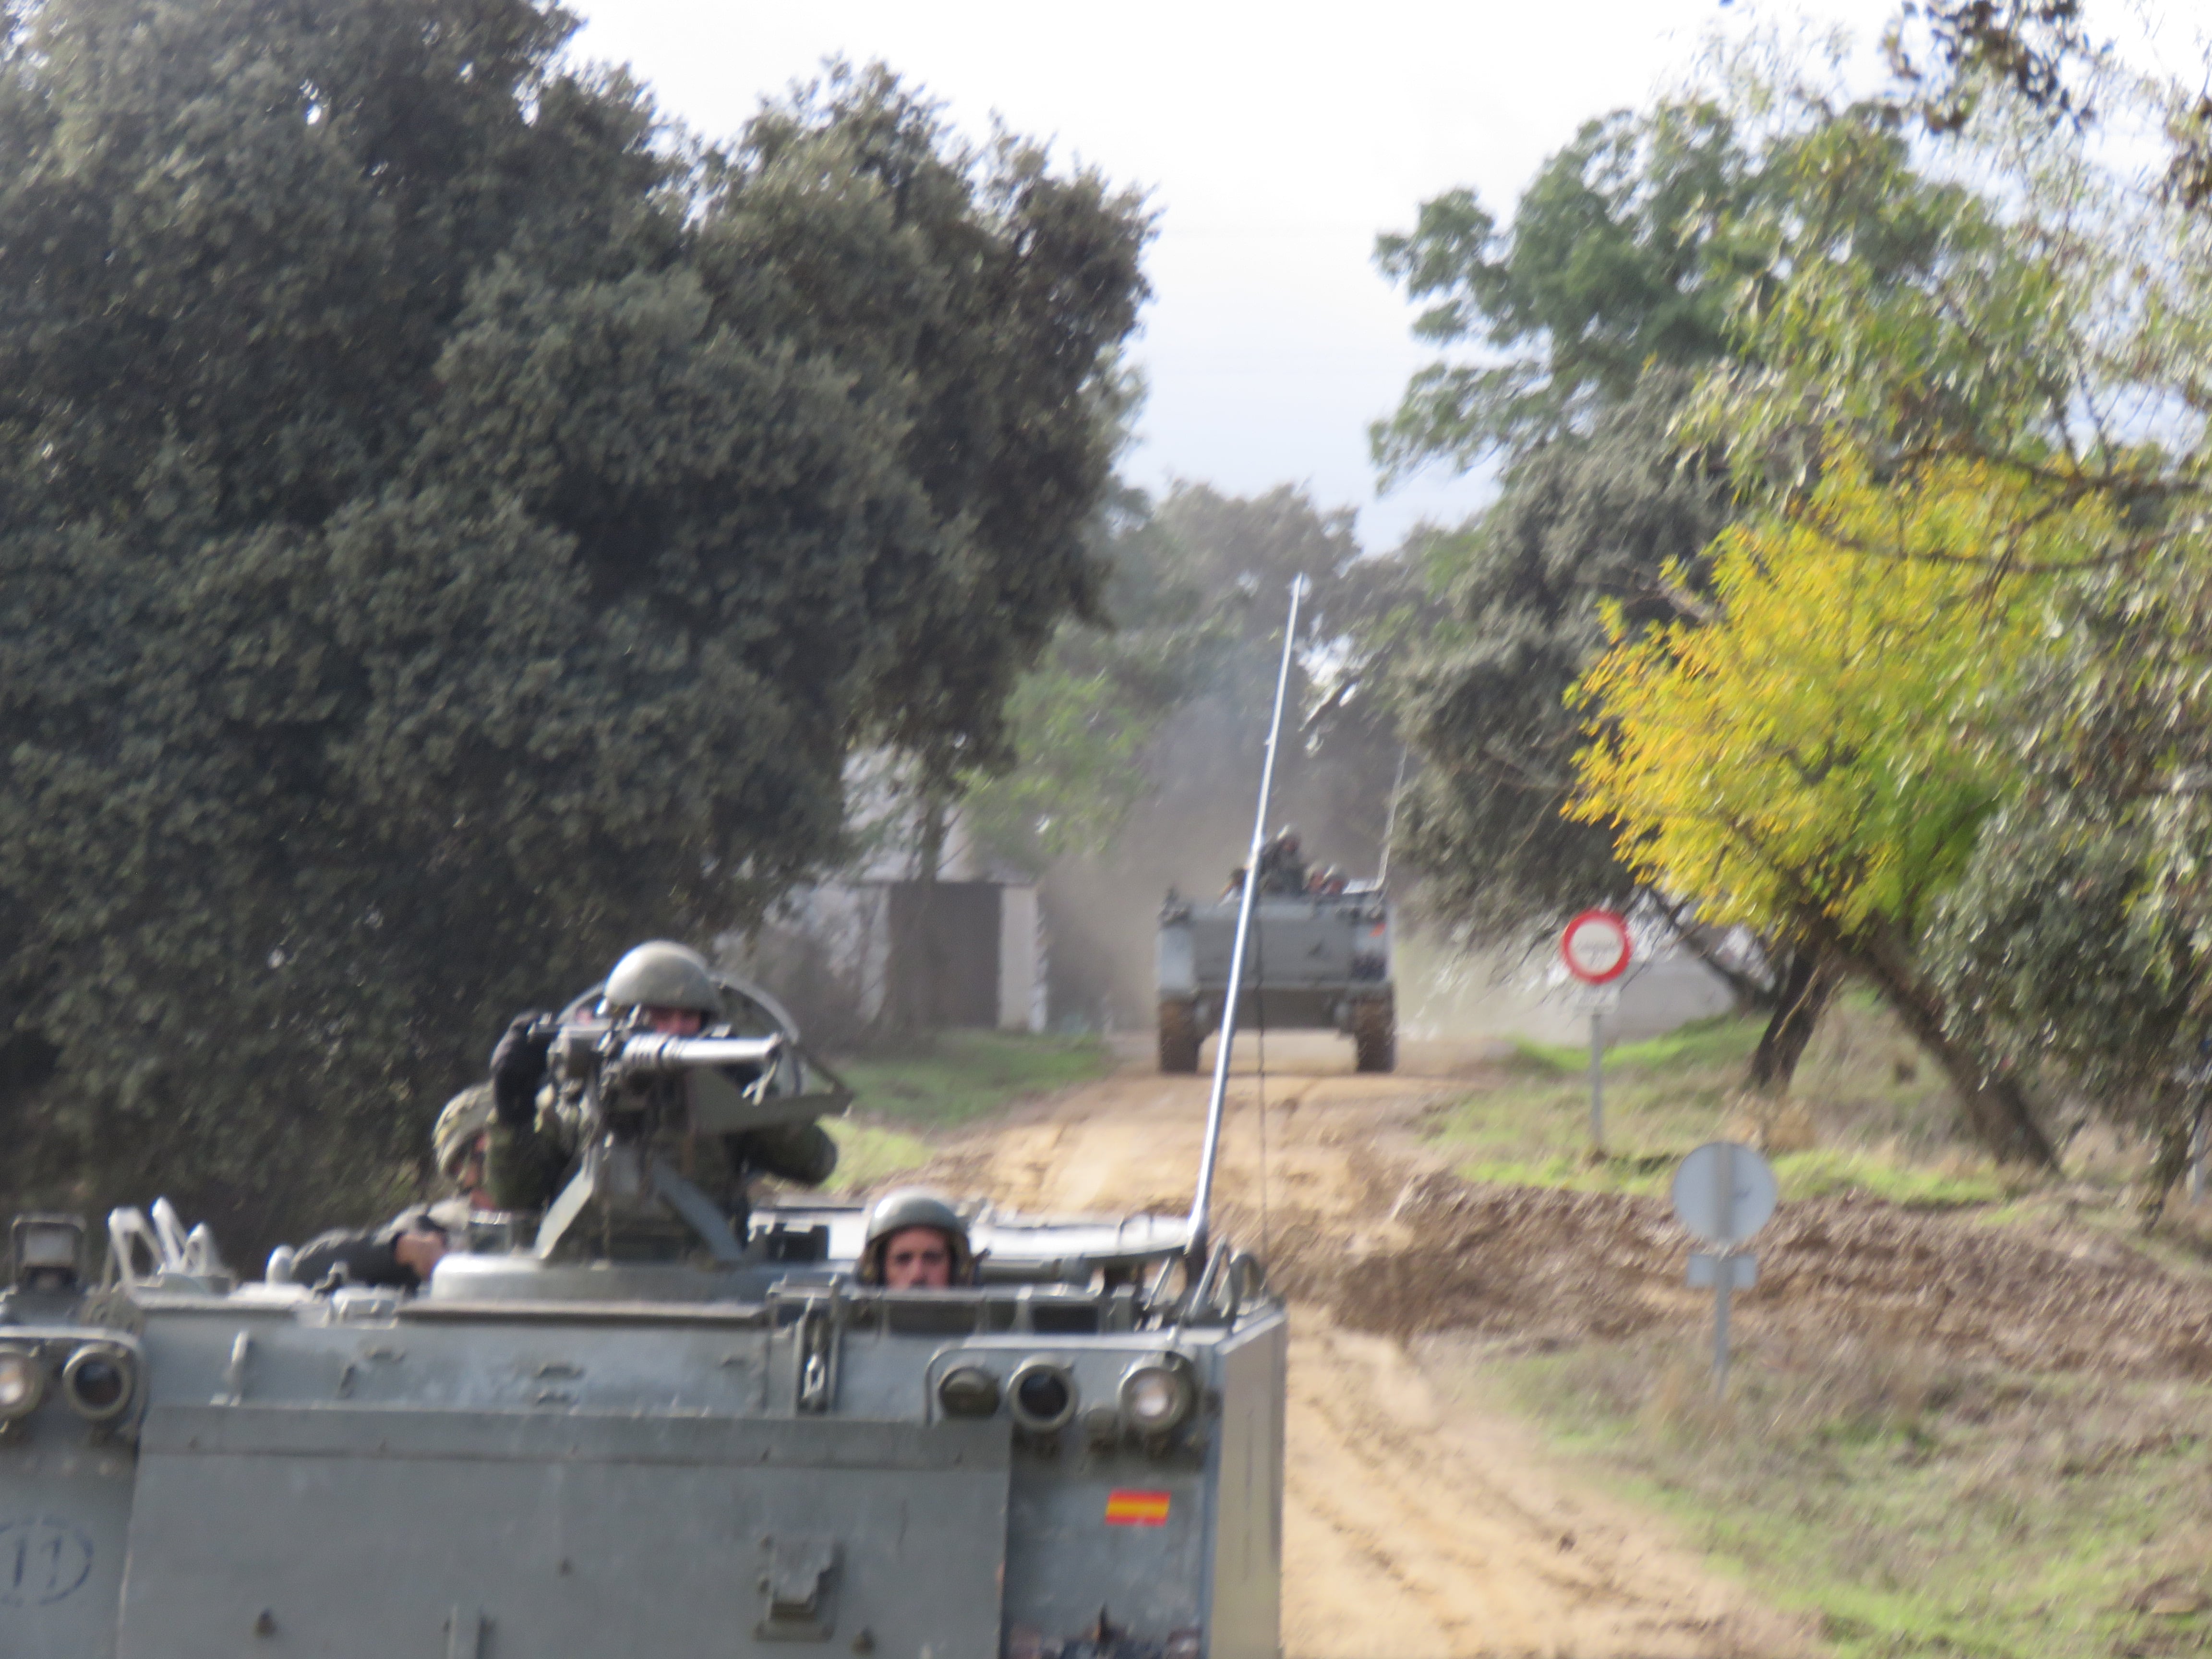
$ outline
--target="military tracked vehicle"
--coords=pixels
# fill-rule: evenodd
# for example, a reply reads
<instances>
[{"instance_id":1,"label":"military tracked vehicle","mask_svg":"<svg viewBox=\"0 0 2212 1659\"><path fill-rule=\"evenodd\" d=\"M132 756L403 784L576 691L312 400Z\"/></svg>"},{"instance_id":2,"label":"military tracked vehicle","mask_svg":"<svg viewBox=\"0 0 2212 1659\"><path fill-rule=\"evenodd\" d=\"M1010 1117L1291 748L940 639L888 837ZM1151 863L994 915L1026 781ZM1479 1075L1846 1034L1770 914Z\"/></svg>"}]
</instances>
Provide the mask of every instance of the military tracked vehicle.
<instances>
[{"instance_id":1,"label":"military tracked vehicle","mask_svg":"<svg viewBox=\"0 0 2212 1659\"><path fill-rule=\"evenodd\" d=\"M544 1213L481 1213L420 1292L289 1282L296 1258L280 1249L261 1282L237 1283L203 1227L186 1231L167 1205L110 1215L105 1280L88 1284L87 1229L73 1217L18 1217L0 1313L0 1651L9 1659L770 1659L815 1651L911 1659L1278 1659L1288 1326L1259 1261L1213 1236L1210 1220L1243 952L1233 952L1194 1198L1188 1214L1035 1218L970 1204L971 1282L924 1291L864 1283L865 1212L858 1204L810 1201L724 1207L690 1178L699 1142L840 1109L850 1096L765 994L726 981L732 1030L693 1037L650 1034L586 992L547 1033L554 1101L580 1128L574 1168ZM1257 858L1304 582L1294 585L1252 844Z\"/></svg>"},{"instance_id":2,"label":"military tracked vehicle","mask_svg":"<svg viewBox=\"0 0 2212 1659\"><path fill-rule=\"evenodd\" d=\"M969 1204L977 1281L945 1291L886 1291L858 1282L866 1212L856 1202L786 1200L723 1213L681 1174L686 1139L837 1109L848 1096L802 1048L771 999L751 1000L752 1035L690 1040L630 1036L594 1018L588 994L562 1013L554 1069L589 1094L595 1133L575 1176L544 1215L479 1215L469 1249L444 1257L422 1293L287 1283L282 1251L267 1281L237 1283L203 1229L186 1232L167 1205L110 1217L106 1282L88 1284L86 1229L71 1217L21 1217L0 1316L0 1650L10 1659L210 1659L309 1653L325 1659L717 1659L834 1651L903 1659L1270 1659L1278 1653L1286 1322L1257 1261L1207 1237L1205 1214L1038 1218Z\"/></svg>"},{"instance_id":3,"label":"military tracked vehicle","mask_svg":"<svg viewBox=\"0 0 2212 1659\"><path fill-rule=\"evenodd\" d=\"M1335 893L1258 894L1253 907L1237 1012L1239 1021L1270 1030L1333 1030L1352 1039L1358 1071L1389 1072L1395 1060L1395 998L1392 980L1393 912L1380 887L1355 883ZM1220 1028L1225 1009L1241 908L1236 896L1209 903L1194 902L1170 891L1161 912L1158 943L1158 1065L1163 1073L1195 1073L1203 1039Z\"/></svg>"},{"instance_id":4,"label":"military tracked vehicle","mask_svg":"<svg viewBox=\"0 0 2212 1659\"><path fill-rule=\"evenodd\" d=\"M1160 914L1157 950L1158 1062L1162 1073L1195 1073L1204 1038L1218 1030L1211 1115L1224 1095L1233 1032L1240 1021L1253 1021L1266 1029L1333 1029L1354 1039L1356 1066L1361 1072L1390 1072L1395 1062L1395 992L1392 979L1393 914L1382 881L1352 883L1334 869L1310 878L1294 830L1267 838L1265 824L1305 580L1294 581L1261 772L1259 800L1247 861L1232 874L1230 890L1215 903L1194 902L1170 889Z\"/></svg>"}]
</instances>

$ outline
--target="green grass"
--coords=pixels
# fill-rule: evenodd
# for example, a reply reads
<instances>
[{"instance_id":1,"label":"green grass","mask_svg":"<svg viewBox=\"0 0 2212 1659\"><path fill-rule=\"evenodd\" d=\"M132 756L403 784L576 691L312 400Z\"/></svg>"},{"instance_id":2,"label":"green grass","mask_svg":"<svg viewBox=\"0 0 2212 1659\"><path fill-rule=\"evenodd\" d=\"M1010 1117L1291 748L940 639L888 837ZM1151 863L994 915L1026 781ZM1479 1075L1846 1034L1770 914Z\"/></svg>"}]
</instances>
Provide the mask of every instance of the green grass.
<instances>
[{"instance_id":1,"label":"green grass","mask_svg":"<svg viewBox=\"0 0 2212 1659\"><path fill-rule=\"evenodd\" d=\"M967 1123L1026 1096L1046 1093L1105 1074L1112 1059L1096 1036L1060 1036L957 1030L939 1034L926 1046L909 1054L874 1056L836 1062L838 1070L856 1092L855 1111L862 1116L909 1127L945 1127Z\"/></svg>"},{"instance_id":2,"label":"green grass","mask_svg":"<svg viewBox=\"0 0 2212 1659\"><path fill-rule=\"evenodd\" d=\"M1589 1474L1670 1517L1711 1561L1776 1606L1803 1613L1840 1659L1899 1659L1968 1655L1990 1659L2124 1659L2212 1649L2212 1613L2196 1610L2212 1577L2212 1387L2082 1376L2009 1375L1903 1343L1857 1337L1757 1337L1740 1349L1729 1401L1714 1400L1701 1331L1506 1358L1449 1335L1425 1340L1422 1358L1442 1388L1504 1395ZM1607 1054L1607 1158L1589 1157L1586 1051L1522 1044L1489 1085L1433 1113L1427 1129L1468 1178L1637 1193L1662 1192L1680 1155L1703 1140L1767 1133L1785 1199L1856 1192L1917 1207L1976 1206L1975 1224L2033 1224L2060 1217L2135 1232L2134 1212L2117 1201L2141 1156L2134 1148L2074 1144L2065 1186L2008 1182L1964 1139L1942 1079L1877 1005L1856 994L1832 1006L1784 1103L1754 1100L1741 1086L1759 1024L1729 1018ZM2212 1260L2212 1227L2172 1222L2160 1233L2167 1255L2198 1273Z\"/></svg>"},{"instance_id":3,"label":"green grass","mask_svg":"<svg viewBox=\"0 0 2212 1659\"><path fill-rule=\"evenodd\" d=\"M2205 1614L2151 1612L2161 1595L2186 1604L2205 1585L2212 1520L2212 1389L2069 1377L2023 1377L1942 1364L1912 1350L1851 1342L1741 1356L1729 1405L1715 1403L1702 1358L1676 1341L1613 1345L1504 1360L1455 1353L1449 1341L1430 1345L1424 1359L1444 1387L1498 1390L1543 1425L1559 1448L1628 1498L1662 1510L1711 1560L1778 1607L1810 1614L1843 1659L1954 1655L2070 1659L2194 1650L2212 1640Z\"/></svg>"},{"instance_id":4,"label":"green grass","mask_svg":"<svg viewBox=\"0 0 2212 1659\"><path fill-rule=\"evenodd\" d=\"M2009 1196L2012 1188L1996 1169L1984 1162L1966 1159L1948 1160L1939 1165L1923 1165L1873 1152L1819 1147L1774 1155L1771 1159L1783 1198L1804 1199L1857 1192L1914 1208L1954 1208L1999 1203Z\"/></svg>"},{"instance_id":5,"label":"green grass","mask_svg":"<svg viewBox=\"0 0 2212 1659\"><path fill-rule=\"evenodd\" d=\"M963 1125L1026 1097L1042 1094L1104 1074L1113 1062L1098 1039L979 1031L949 1031L907 1054L880 1054L836 1062L837 1071L856 1092L852 1114L825 1124L840 1147L839 1167L828 1186L835 1192L866 1188L931 1159L937 1133Z\"/></svg>"},{"instance_id":6,"label":"green grass","mask_svg":"<svg viewBox=\"0 0 2212 1659\"><path fill-rule=\"evenodd\" d=\"M1605 1052L1606 1071L1638 1074L1716 1065L1742 1067L1756 1048L1764 1022L1757 1018L1723 1015L1690 1023L1659 1037L1610 1046ZM1586 1047L1548 1045L1517 1040L1514 1042L1517 1066L1534 1074L1588 1074L1589 1054Z\"/></svg>"},{"instance_id":7,"label":"green grass","mask_svg":"<svg viewBox=\"0 0 2212 1659\"><path fill-rule=\"evenodd\" d=\"M917 1135L848 1117L826 1121L824 1127L840 1148L837 1168L826 1186L829 1191L840 1193L864 1190L902 1171L926 1164L933 1154L930 1144Z\"/></svg>"},{"instance_id":8,"label":"green grass","mask_svg":"<svg viewBox=\"0 0 2212 1659\"><path fill-rule=\"evenodd\" d=\"M1591 1154L1587 1050L1520 1042L1496 1080L1431 1114L1425 1128L1462 1177L1476 1181L1637 1194L1663 1192L1681 1155L1709 1139L1758 1138L1741 1081L1762 1029L1758 1018L1728 1016L1690 1024L1664 1036L1609 1048L1604 1060L1605 1158ZM1856 1191L1918 1207L1997 1202L2008 1191L1987 1162L1954 1138L1948 1095L1884 1014L1865 1000L1846 997L1832 1008L1773 1128L1771 1159L1785 1200Z\"/></svg>"}]
</instances>

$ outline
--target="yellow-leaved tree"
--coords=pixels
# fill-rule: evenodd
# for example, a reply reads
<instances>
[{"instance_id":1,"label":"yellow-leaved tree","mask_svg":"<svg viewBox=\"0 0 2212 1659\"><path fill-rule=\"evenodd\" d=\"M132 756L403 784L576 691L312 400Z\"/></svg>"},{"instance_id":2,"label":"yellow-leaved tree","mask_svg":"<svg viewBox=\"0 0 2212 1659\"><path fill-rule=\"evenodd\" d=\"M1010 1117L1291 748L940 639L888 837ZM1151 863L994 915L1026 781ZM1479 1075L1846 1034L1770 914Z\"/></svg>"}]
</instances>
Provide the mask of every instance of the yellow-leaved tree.
<instances>
[{"instance_id":1,"label":"yellow-leaved tree","mask_svg":"<svg viewBox=\"0 0 2212 1659\"><path fill-rule=\"evenodd\" d=\"M1571 692L1591 738L1577 757L1581 787L1571 815L1614 826L1621 855L1642 878L1717 923L1742 922L1765 937L1800 939L1875 988L1945 1070L1978 1136L2000 1158L2049 1164L2056 1158L2016 1083L1947 1034L1942 998L1914 963L1913 942L1930 905L1966 866L1979 826L2012 787L2013 769L1985 720L2044 634L2050 571L2081 562L2109 544L2113 527L2100 506L2073 502L2047 482L1978 462L1945 460L1882 479L1848 449L1832 457L1809 501L1735 526L1713 545L1711 620L1663 627L1619 642Z\"/></svg>"}]
</instances>

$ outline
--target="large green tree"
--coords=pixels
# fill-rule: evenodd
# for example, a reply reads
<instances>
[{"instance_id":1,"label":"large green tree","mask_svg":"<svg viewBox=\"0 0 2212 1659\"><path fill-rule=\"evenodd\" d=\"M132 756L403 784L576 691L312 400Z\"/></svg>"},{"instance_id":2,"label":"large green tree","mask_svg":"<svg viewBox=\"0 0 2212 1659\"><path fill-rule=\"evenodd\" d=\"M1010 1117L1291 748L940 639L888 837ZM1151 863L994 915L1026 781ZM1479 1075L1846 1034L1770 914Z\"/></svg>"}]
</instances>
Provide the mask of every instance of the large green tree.
<instances>
[{"instance_id":1,"label":"large green tree","mask_svg":"<svg viewBox=\"0 0 2212 1659\"><path fill-rule=\"evenodd\" d=\"M1729 118L1717 105L1692 100L1592 120L1542 165L1503 226L1466 188L1424 202L1413 230L1379 238L1376 263L1422 309L1413 332L1444 353L1412 377L1396 413L1372 430L1376 454L1389 477L1441 462L1463 469L1498 453L1525 457L1556 439L1589 433L1600 413L1629 397L1649 366L1699 364L1726 350L1723 331L1736 264L1725 234L1728 219L1759 191L1759 167Z\"/></svg>"},{"instance_id":2,"label":"large green tree","mask_svg":"<svg viewBox=\"0 0 2212 1659\"><path fill-rule=\"evenodd\" d=\"M895 744L942 772L1005 752L1004 696L1064 617L1095 608L1102 574L1084 536L1112 462L1110 366L1142 297L1140 206L1014 139L973 149L887 73L837 71L718 149L672 128L621 75L564 65L571 16L530 0L49 0L12 15L0 58L0 1073L9 1196L94 1200L167 1188L247 1238L297 1228L401 1169L506 1011L579 984L634 936L746 917L840 848L844 758L856 741Z\"/></svg>"}]
</instances>

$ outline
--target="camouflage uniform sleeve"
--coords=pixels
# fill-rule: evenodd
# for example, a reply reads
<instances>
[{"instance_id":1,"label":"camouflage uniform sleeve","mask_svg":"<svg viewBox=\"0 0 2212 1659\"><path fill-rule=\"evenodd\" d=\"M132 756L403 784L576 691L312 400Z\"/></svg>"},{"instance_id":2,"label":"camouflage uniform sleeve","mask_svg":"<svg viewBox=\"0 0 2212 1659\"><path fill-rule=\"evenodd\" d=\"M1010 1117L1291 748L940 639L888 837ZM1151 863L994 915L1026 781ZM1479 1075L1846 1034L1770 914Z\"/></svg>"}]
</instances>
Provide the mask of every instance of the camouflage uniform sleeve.
<instances>
[{"instance_id":1,"label":"camouflage uniform sleeve","mask_svg":"<svg viewBox=\"0 0 2212 1659\"><path fill-rule=\"evenodd\" d=\"M733 1158L750 1169L802 1185L820 1186L835 1170L838 1158L837 1145L819 1123L809 1121L753 1130L729 1137Z\"/></svg>"},{"instance_id":2,"label":"camouflage uniform sleeve","mask_svg":"<svg viewBox=\"0 0 2212 1659\"><path fill-rule=\"evenodd\" d=\"M496 1122L489 1132L484 1185L495 1206L502 1210L530 1211L545 1208L557 1196L566 1179L574 1153L573 1136L564 1134L556 1114L543 1105L534 1120L521 1124Z\"/></svg>"}]
</instances>

